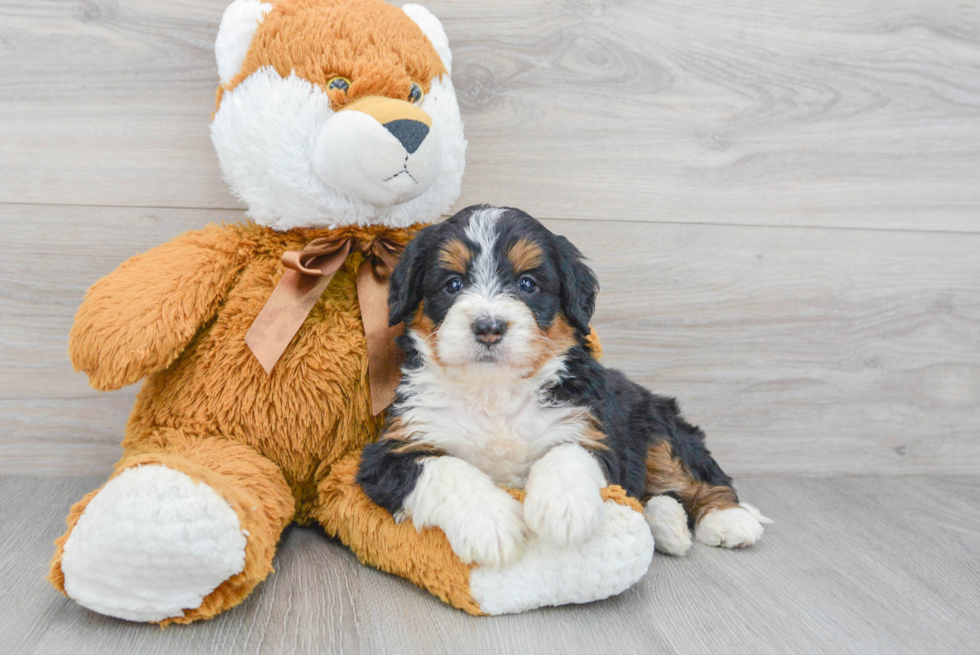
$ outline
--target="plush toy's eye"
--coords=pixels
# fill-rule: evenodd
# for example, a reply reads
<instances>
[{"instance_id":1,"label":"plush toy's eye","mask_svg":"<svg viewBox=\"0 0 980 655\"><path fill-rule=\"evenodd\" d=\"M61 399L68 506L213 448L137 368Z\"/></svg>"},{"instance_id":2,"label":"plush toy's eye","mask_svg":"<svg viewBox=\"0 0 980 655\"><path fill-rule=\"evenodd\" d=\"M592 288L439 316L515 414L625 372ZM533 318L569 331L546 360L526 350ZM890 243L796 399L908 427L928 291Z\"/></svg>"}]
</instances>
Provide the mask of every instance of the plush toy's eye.
<instances>
[{"instance_id":1,"label":"plush toy's eye","mask_svg":"<svg viewBox=\"0 0 980 655\"><path fill-rule=\"evenodd\" d=\"M532 293L537 290L537 284L530 276L525 276L520 279L518 284L520 291L527 293Z\"/></svg>"},{"instance_id":2,"label":"plush toy's eye","mask_svg":"<svg viewBox=\"0 0 980 655\"><path fill-rule=\"evenodd\" d=\"M417 82L412 82L409 92L408 97L408 101L414 104L419 104L422 100L424 96L424 92L421 86Z\"/></svg>"},{"instance_id":3,"label":"plush toy's eye","mask_svg":"<svg viewBox=\"0 0 980 655\"><path fill-rule=\"evenodd\" d=\"M337 76L330 79L327 85L327 88L333 90L338 90L346 94L350 87L350 80L341 76Z\"/></svg>"},{"instance_id":4,"label":"plush toy's eye","mask_svg":"<svg viewBox=\"0 0 980 655\"><path fill-rule=\"evenodd\" d=\"M452 294L456 294L462 289L463 285L461 278L457 277L452 277L447 281L445 285L445 289L448 293Z\"/></svg>"}]
</instances>

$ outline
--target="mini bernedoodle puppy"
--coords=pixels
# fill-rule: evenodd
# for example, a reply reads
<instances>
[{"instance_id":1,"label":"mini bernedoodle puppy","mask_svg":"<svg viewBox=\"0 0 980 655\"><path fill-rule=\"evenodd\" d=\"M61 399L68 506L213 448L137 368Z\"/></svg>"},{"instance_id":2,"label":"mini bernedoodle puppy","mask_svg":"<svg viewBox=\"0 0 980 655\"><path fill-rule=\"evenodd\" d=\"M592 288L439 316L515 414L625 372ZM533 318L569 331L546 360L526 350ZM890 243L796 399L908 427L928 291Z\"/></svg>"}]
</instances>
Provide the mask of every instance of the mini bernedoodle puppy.
<instances>
[{"instance_id":1,"label":"mini bernedoodle puppy","mask_svg":"<svg viewBox=\"0 0 980 655\"><path fill-rule=\"evenodd\" d=\"M529 531L560 546L583 544L602 525L604 505L599 490L614 483L643 502L658 550L680 556L691 546L690 526L701 543L732 548L751 545L761 537L766 519L754 507L739 502L730 480L705 448L703 432L683 419L674 400L653 394L593 359L585 344L599 284L574 245L519 209L474 206L420 232L408 246L390 281L389 309L392 325L404 320L406 331L399 341L406 354L403 375L384 436L365 449L357 480L369 497L401 520L411 519L417 528L439 526L462 561L493 567L517 559ZM526 489L525 503L519 503L503 487Z\"/></svg>"}]
</instances>

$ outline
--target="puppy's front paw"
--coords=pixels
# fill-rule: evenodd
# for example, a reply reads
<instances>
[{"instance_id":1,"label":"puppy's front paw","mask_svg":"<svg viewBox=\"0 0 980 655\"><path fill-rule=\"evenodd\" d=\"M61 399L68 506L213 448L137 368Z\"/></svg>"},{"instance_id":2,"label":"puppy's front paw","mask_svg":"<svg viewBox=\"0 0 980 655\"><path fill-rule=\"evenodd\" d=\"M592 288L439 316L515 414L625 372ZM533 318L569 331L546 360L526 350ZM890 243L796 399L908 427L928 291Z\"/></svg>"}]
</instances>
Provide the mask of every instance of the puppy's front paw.
<instances>
[{"instance_id":1,"label":"puppy's front paw","mask_svg":"<svg viewBox=\"0 0 980 655\"><path fill-rule=\"evenodd\" d=\"M529 529L543 538L560 546L578 546L586 541L601 528L604 515L604 504L598 487L586 479L575 483L553 484L538 484L529 489L524 504L524 519Z\"/></svg>"},{"instance_id":2,"label":"puppy's front paw","mask_svg":"<svg viewBox=\"0 0 980 655\"><path fill-rule=\"evenodd\" d=\"M711 511L700 520L695 529L695 534L698 541L707 545L729 548L741 548L753 545L760 539L764 531L763 523L772 523L772 520L764 516L754 506L744 504L741 506Z\"/></svg>"},{"instance_id":3,"label":"puppy's front paw","mask_svg":"<svg viewBox=\"0 0 980 655\"><path fill-rule=\"evenodd\" d=\"M517 559L523 551L526 531L521 504L506 492L498 488L492 488L474 503L470 509L442 527L452 548L462 562L492 567L507 564Z\"/></svg>"},{"instance_id":4,"label":"puppy's front paw","mask_svg":"<svg viewBox=\"0 0 980 655\"><path fill-rule=\"evenodd\" d=\"M668 554L682 556L688 551L692 544L688 523L687 513L679 502L670 496L660 495L651 498L646 505L644 512L652 531L656 550Z\"/></svg>"}]
</instances>

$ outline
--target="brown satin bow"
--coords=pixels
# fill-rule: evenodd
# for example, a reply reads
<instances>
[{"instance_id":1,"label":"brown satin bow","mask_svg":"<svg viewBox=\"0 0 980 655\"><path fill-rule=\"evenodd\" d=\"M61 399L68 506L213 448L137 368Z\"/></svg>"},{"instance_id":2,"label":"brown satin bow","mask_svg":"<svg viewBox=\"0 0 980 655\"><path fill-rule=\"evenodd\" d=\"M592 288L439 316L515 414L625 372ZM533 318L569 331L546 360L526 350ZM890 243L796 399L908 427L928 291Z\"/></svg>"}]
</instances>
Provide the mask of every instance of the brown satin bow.
<instances>
[{"instance_id":1,"label":"brown satin bow","mask_svg":"<svg viewBox=\"0 0 980 655\"><path fill-rule=\"evenodd\" d=\"M368 242L353 238L340 239L322 238L314 239L300 251L286 251L280 260L287 269L268 300L245 336L245 341L264 369L269 374L336 273L346 260L351 250L361 252L364 258L357 271L357 286L358 300L365 332L372 411L376 416L394 400L403 354L394 342L404 329L401 324L389 328L387 303L388 277L396 265L405 246L382 237Z\"/></svg>"}]
</instances>

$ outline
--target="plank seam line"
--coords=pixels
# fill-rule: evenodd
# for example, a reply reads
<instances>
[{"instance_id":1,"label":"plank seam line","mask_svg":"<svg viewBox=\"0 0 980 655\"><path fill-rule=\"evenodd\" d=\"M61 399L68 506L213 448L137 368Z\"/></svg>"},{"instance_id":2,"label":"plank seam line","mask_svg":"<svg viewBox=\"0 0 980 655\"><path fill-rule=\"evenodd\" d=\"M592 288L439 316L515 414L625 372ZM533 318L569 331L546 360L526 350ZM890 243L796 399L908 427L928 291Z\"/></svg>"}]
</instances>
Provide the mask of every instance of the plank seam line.
<instances>
[{"instance_id":1,"label":"plank seam line","mask_svg":"<svg viewBox=\"0 0 980 655\"><path fill-rule=\"evenodd\" d=\"M644 219L640 220L597 219L579 218L556 218L540 215L535 217L541 220L574 221L603 224L613 223L622 224L673 225L692 225L722 227L793 229L840 231L861 231L868 232L930 234L963 235L980 236L980 229L974 231L906 228L878 228L858 226L816 225L809 224L799 225L789 225L754 223L711 222L701 221L673 221Z\"/></svg>"},{"instance_id":2,"label":"plank seam line","mask_svg":"<svg viewBox=\"0 0 980 655\"><path fill-rule=\"evenodd\" d=\"M554 217L537 215L540 220L574 221L603 224L615 223L620 224L679 225L691 225L725 227L795 229L900 233L964 235L980 235L980 229L972 231L932 229L848 226L804 224L800 225L784 224L744 223L696 221L676 221L643 219L629 220L571 217ZM216 212L236 211L245 212L243 207L214 207L135 205L84 204L76 203L29 203L0 201L0 207L70 207L100 209L135 209Z\"/></svg>"}]
</instances>

